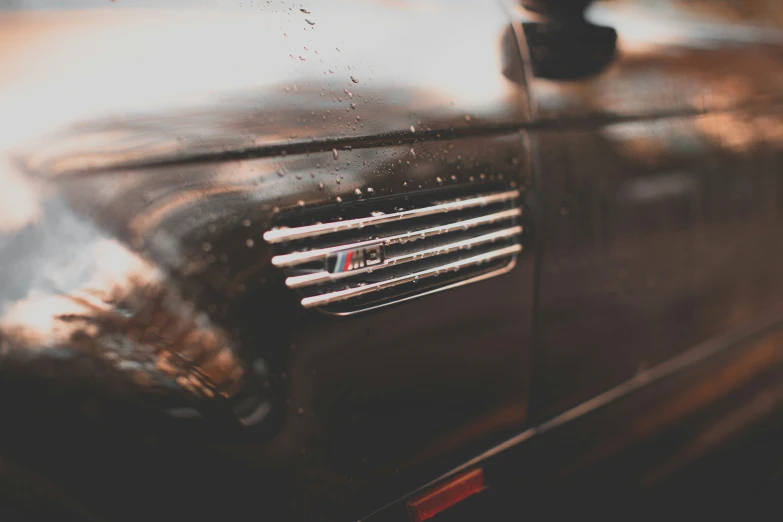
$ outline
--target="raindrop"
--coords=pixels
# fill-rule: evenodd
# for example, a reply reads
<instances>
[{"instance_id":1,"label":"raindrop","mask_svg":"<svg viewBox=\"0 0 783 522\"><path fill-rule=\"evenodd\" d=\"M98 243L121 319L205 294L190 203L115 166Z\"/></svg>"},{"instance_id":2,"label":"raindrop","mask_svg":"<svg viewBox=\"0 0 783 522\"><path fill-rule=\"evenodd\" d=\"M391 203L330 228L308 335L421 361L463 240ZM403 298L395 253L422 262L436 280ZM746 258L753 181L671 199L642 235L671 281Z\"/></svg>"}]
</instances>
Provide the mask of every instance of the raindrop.
<instances>
[{"instance_id":1,"label":"raindrop","mask_svg":"<svg viewBox=\"0 0 783 522\"><path fill-rule=\"evenodd\" d=\"M359 83L359 80L354 76L350 76L351 81L354 83Z\"/></svg>"},{"instance_id":2,"label":"raindrop","mask_svg":"<svg viewBox=\"0 0 783 522\"><path fill-rule=\"evenodd\" d=\"M312 26L316 23L308 19L305 19L306 22Z\"/></svg>"},{"instance_id":3,"label":"raindrop","mask_svg":"<svg viewBox=\"0 0 783 522\"><path fill-rule=\"evenodd\" d=\"M250 227L251 223L252 222L248 219L244 219L246 220L243 220L243 226L246 227Z\"/></svg>"},{"instance_id":4,"label":"raindrop","mask_svg":"<svg viewBox=\"0 0 783 522\"><path fill-rule=\"evenodd\" d=\"M404 185L402 186L407 187L408 184L407 181L402 184Z\"/></svg>"},{"instance_id":5,"label":"raindrop","mask_svg":"<svg viewBox=\"0 0 783 522\"><path fill-rule=\"evenodd\" d=\"M415 134L416 130L414 126L410 126L410 130L413 134L414 132Z\"/></svg>"},{"instance_id":6,"label":"raindrop","mask_svg":"<svg viewBox=\"0 0 783 522\"><path fill-rule=\"evenodd\" d=\"M298 199L297 204L299 207L303 207L305 206L305 202L303 200L299 200Z\"/></svg>"},{"instance_id":7,"label":"raindrop","mask_svg":"<svg viewBox=\"0 0 783 522\"><path fill-rule=\"evenodd\" d=\"M456 175L452 175L450 176L451 180L455 181L457 180Z\"/></svg>"},{"instance_id":8,"label":"raindrop","mask_svg":"<svg viewBox=\"0 0 783 522\"><path fill-rule=\"evenodd\" d=\"M335 198L338 203L342 203L343 200L342 199L340 196L338 196Z\"/></svg>"},{"instance_id":9,"label":"raindrop","mask_svg":"<svg viewBox=\"0 0 783 522\"><path fill-rule=\"evenodd\" d=\"M283 177L284 176L284 172L282 168L277 170L277 174L279 177Z\"/></svg>"},{"instance_id":10,"label":"raindrop","mask_svg":"<svg viewBox=\"0 0 783 522\"><path fill-rule=\"evenodd\" d=\"M305 14L311 14L309 10L308 12L307 10L303 8L299 10L301 11L301 12Z\"/></svg>"},{"instance_id":11,"label":"raindrop","mask_svg":"<svg viewBox=\"0 0 783 522\"><path fill-rule=\"evenodd\" d=\"M436 180L436 181L440 186L443 182L443 179L441 177L437 177Z\"/></svg>"},{"instance_id":12,"label":"raindrop","mask_svg":"<svg viewBox=\"0 0 783 522\"><path fill-rule=\"evenodd\" d=\"M413 148L412 149L411 147L410 152L413 157L417 157L416 156L415 152Z\"/></svg>"},{"instance_id":13,"label":"raindrop","mask_svg":"<svg viewBox=\"0 0 783 522\"><path fill-rule=\"evenodd\" d=\"M465 119L466 122L470 122L471 120L471 118L468 114L467 116L466 114Z\"/></svg>"},{"instance_id":14,"label":"raindrop","mask_svg":"<svg viewBox=\"0 0 783 522\"><path fill-rule=\"evenodd\" d=\"M254 245L254 240L252 239L247 239L245 242L248 248L252 248Z\"/></svg>"},{"instance_id":15,"label":"raindrop","mask_svg":"<svg viewBox=\"0 0 783 522\"><path fill-rule=\"evenodd\" d=\"M356 104L355 103L351 103L350 106L353 110L354 109L356 108Z\"/></svg>"},{"instance_id":16,"label":"raindrop","mask_svg":"<svg viewBox=\"0 0 783 522\"><path fill-rule=\"evenodd\" d=\"M385 213L381 211L373 211L372 213L371 211L371 216L375 217L379 217L385 215Z\"/></svg>"},{"instance_id":17,"label":"raindrop","mask_svg":"<svg viewBox=\"0 0 783 522\"><path fill-rule=\"evenodd\" d=\"M324 185L321 181L318 185L318 188L322 190L324 189Z\"/></svg>"},{"instance_id":18,"label":"raindrop","mask_svg":"<svg viewBox=\"0 0 783 522\"><path fill-rule=\"evenodd\" d=\"M338 159L339 153L337 149L332 149L333 157L335 160Z\"/></svg>"},{"instance_id":19,"label":"raindrop","mask_svg":"<svg viewBox=\"0 0 783 522\"><path fill-rule=\"evenodd\" d=\"M375 192L373 188L369 187L367 189L367 193L370 195L374 194Z\"/></svg>"},{"instance_id":20,"label":"raindrop","mask_svg":"<svg viewBox=\"0 0 783 522\"><path fill-rule=\"evenodd\" d=\"M299 415L300 415L304 414L304 410L301 406L297 411Z\"/></svg>"},{"instance_id":21,"label":"raindrop","mask_svg":"<svg viewBox=\"0 0 783 522\"><path fill-rule=\"evenodd\" d=\"M208 242L206 242L202 244L202 249L204 252L208 252L212 250L212 245Z\"/></svg>"},{"instance_id":22,"label":"raindrop","mask_svg":"<svg viewBox=\"0 0 783 522\"><path fill-rule=\"evenodd\" d=\"M274 211L272 212L276 214L280 212L280 208L278 206L274 206L272 210Z\"/></svg>"},{"instance_id":23,"label":"raindrop","mask_svg":"<svg viewBox=\"0 0 783 522\"><path fill-rule=\"evenodd\" d=\"M361 197L362 196L362 192L358 187L354 192L357 196Z\"/></svg>"}]
</instances>

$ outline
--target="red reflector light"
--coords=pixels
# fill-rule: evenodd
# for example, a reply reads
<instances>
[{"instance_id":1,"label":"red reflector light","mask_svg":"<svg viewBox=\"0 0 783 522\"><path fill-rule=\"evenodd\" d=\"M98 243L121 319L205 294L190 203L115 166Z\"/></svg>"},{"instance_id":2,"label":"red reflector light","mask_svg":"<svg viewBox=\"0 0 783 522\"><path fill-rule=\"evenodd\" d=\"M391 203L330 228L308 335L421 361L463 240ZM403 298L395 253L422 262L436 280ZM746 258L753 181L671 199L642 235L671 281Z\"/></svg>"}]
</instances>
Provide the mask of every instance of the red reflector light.
<instances>
[{"instance_id":1,"label":"red reflector light","mask_svg":"<svg viewBox=\"0 0 783 522\"><path fill-rule=\"evenodd\" d=\"M413 522L422 522L431 518L453 505L483 490L484 486L483 470L478 468L458 476L415 499L407 503L408 511Z\"/></svg>"}]
</instances>

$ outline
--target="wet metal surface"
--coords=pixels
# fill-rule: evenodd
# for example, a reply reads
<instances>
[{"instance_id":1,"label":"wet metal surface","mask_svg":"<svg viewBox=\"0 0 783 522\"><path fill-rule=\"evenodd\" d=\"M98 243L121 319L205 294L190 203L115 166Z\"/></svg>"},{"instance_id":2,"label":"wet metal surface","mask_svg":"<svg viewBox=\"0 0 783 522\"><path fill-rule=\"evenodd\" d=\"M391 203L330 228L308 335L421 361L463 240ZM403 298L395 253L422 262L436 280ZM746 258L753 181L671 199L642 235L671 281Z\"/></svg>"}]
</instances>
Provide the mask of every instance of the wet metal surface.
<instances>
[{"instance_id":1,"label":"wet metal surface","mask_svg":"<svg viewBox=\"0 0 783 522\"><path fill-rule=\"evenodd\" d=\"M783 123L777 79L783 65L780 31L731 20L717 21L682 16L673 20L678 12L605 2L589 8L588 19L616 28L619 35L616 59L601 75L572 82L530 79L535 120L560 120L561 125L534 133L540 180L545 244L540 273L538 343L536 352L533 412L542 420L582 401L704 340L743 325L781 300L783 288L778 273L783 253L777 246L783 225L780 142Z\"/></svg>"},{"instance_id":2,"label":"wet metal surface","mask_svg":"<svg viewBox=\"0 0 783 522\"><path fill-rule=\"evenodd\" d=\"M356 520L485 454L487 483L516 500L545 503L560 483L582 500L608 485L642 502L627 482L656 488L745 430L775 416L780 396L779 332L758 320L783 301L783 181L780 174L783 134L783 14L774 6L738 9L713 1L679 2L598 1L586 11L588 22L617 33L611 49L603 36L591 67L544 63L575 42L555 40L592 32L548 31L548 18L507 2L459 1L216 2L80 1L63 8L55 2L18 0L0 7L0 413L0 484L37 484L43 510L71 510L94 520L195 519ZM281 219L316 207L334 210L331 223L361 204L430 191L476 192L494 182L520 190L528 241L514 269L501 277L350 318L329 317L301 307L262 236ZM689 358L704 345L722 347L714 358ZM687 361L663 378L646 379L677 362Z\"/></svg>"}]
</instances>

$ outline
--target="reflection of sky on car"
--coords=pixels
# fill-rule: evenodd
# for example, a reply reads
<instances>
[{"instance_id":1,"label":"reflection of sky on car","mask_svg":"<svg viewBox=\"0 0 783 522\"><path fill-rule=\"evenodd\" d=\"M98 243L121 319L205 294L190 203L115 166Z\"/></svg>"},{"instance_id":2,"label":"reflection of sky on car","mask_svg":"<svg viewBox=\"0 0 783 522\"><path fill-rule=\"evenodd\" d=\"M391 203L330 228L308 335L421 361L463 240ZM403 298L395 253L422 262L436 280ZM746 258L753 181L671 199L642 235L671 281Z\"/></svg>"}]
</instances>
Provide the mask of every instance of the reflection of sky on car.
<instances>
[{"instance_id":1,"label":"reflection of sky on car","mask_svg":"<svg viewBox=\"0 0 783 522\"><path fill-rule=\"evenodd\" d=\"M773 1L763 0L618 0L597 0L596 5L604 4L611 5L636 6L644 7L659 14L677 18L699 20L703 22L734 23L770 27L783 27L783 4Z\"/></svg>"},{"instance_id":2,"label":"reflection of sky on car","mask_svg":"<svg viewBox=\"0 0 783 522\"><path fill-rule=\"evenodd\" d=\"M615 28L618 32L617 56L609 67L600 74L576 83L555 82L534 78L530 83L536 94L539 116L543 118L582 117L598 114L605 116L638 116L683 111L698 112L746 104L765 97L777 97L783 89L783 76L777 73L780 60L775 46L783 42L783 32L744 20L735 20L730 17L700 18L697 10L691 17L667 7L668 2L630 2L609 0L595 3L587 12L587 18L594 23ZM756 81L760 70L768 71L764 82Z\"/></svg>"},{"instance_id":3,"label":"reflection of sky on car","mask_svg":"<svg viewBox=\"0 0 783 522\"><path fill-rule=\"evenodd\" d=\"M621 36L631 44L635 43L676 44L701 48L713 48L716 43L730 41L749 43L757 43L762 41L783 42L783 33L778 29L766 26L767 19L748 19L729 17L705 17L701 11L697 9L690 11L682 9L686 5L699 2L651 2L646 5L642 2L598 2L587 11L587 19L597 24L627 28ZM713 5L720 2L710 1Z\"/></svg>"},{"instance_id":4,"label":"reflection of sky on car","mask_svg":"<svg viewBox=\"0 0 783 522\"><path fill-rule=\"evenodd\" d=\"M233 92L264 88L263 97L269 96L268 86L291 87L287 95L275 100L278 108L298 105L295 89L329 85L341 94L344 88L372 95L375 86L384 86L384 98L369 102L387 105L401 102L411 86L431 87L431 96L418 105L434 111L471 113L493 105L495 99L507 95L508 81L497 75L501 63L473 57L497 55L498 40L482 41L465 37L464 24L441 20L438 3L412 3L422 15L410 18L397 11L383 9L383 3L320 2L309 7L311 14L303 14L298 8L252 7L245 1L243 9L138 9L125 7L82 10L14 12L0 14L0 113L5 123L0 127L0 144L6 145L74 121L108 116L228 104ZM485 11L466 6L464 14L473 27L498 23L498 16L484 16ZM430 58L403 57L414 49ZM366 23L377 16L378 24Z\"/></svg>"}]
</instances>

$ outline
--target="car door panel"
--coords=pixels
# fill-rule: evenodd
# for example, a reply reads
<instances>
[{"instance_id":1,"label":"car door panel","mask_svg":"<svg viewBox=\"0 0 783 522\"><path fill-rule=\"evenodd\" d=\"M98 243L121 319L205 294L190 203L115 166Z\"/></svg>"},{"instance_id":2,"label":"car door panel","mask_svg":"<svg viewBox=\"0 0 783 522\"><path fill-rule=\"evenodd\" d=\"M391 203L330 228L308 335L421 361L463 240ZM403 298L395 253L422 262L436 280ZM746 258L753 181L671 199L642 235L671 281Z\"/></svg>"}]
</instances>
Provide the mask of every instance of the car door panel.
<instances>
[{"instance_id":1,"label":"car door panel","mask_svg":"<svg viewBox=\"0 0 783 522\"><path fill-rule=\"evenodd\" d=\"M598 2L587 13L588 19L611 26L619 33L617 55L609 67L595 77L567 82L530 77L533 117L545 127L533 135L538 160L544 225L534 386L535 417L543 420L576 405L708 339L719 338L741 328L780 300L780 252L776 239L780 232L780 150L777 137L780 120L779 90L775 88L781 68L780 31L727 17L697 20L675 2L670 11L652 11L641 4Z\"/></svg>"}]
</instances>

